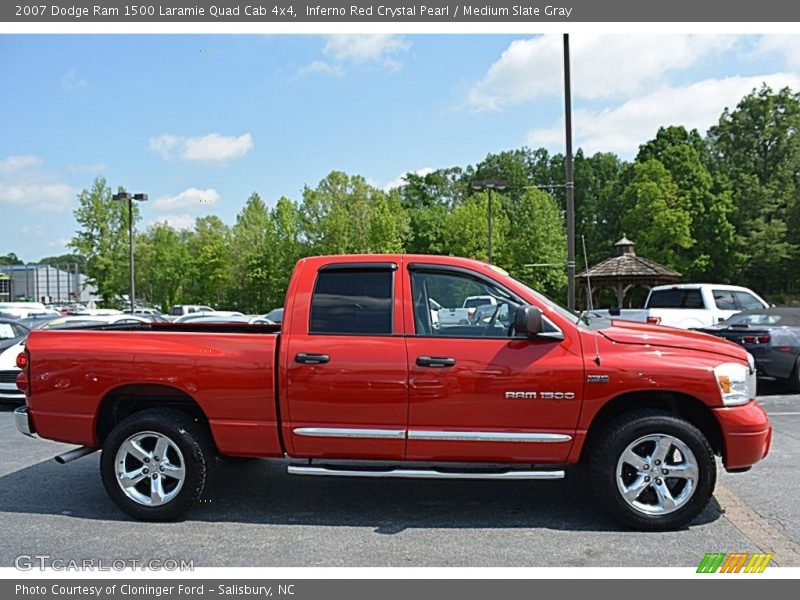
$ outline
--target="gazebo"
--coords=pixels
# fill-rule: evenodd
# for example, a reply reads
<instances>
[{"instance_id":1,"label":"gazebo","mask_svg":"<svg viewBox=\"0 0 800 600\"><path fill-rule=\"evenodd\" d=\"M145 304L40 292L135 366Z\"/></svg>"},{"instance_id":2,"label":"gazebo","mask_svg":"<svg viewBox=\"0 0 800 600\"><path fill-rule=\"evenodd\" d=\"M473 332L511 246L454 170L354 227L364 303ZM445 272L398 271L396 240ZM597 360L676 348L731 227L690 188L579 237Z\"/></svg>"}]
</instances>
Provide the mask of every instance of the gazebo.
<instances>
[{"instance_id":1,"label":"gazebo","mask_svg":"<svg viewBox=\"0 0 800 600\"><path fill-rule=\"evenodd\" d=\"M623 234L623 238L615 244L615 255L580 273L576 277L582 279L585 287L587 299L590 290L595 293L600 289L609 288L613 290L616 296L618 308L623 308L625 297L633 288L642 287L648 289L654 286L670 283L679 280L682 274L653 261L636 255L634 248L635 244Z\"/></svg>"}]
</instances>

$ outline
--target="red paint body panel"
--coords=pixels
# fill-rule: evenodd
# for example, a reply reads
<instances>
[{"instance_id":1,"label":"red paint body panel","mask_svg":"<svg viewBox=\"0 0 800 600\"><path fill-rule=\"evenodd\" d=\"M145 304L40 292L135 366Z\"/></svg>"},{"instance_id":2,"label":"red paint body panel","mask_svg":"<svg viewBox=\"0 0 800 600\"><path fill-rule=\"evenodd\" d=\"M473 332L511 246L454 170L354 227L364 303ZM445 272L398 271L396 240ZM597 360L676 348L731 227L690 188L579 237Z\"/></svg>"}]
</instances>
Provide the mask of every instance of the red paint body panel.
<instances>
[{"instance_id":1,"label":"red paint body panel","mask_svg":"<svg viewBox=\"0 0 800 600\"><path fill-rule=\"evenodd\" d=\"M580 327L540 296L482 262L450 257L397 255L316 256L298 261L289 284L281 334L170 331L169 325L154 331L33 331L26 346L31 358L29 406L35 428L41 437L90 446L97 445L96 423L103 398L123 385L163 385L194 398L207 416L218 449L226 455L395 460L543 463L573 463L579 460L584 440L599 411L610 401L633 392L669 392L698 400L711 409L723 432L725 466L739 469L763 458L772 436L767 417L757 403L723 409L712 369L723 362L747 363L746 353L736 345L706 335L626 321L598 330ZM412 262L454 267L477 273L541 309L544 315L564 333L564 339L452 338L416 336L409 266ZM310 300L319 269L328 264L356 262L395 263L392 335L369 336L309 334ZM548 443L416 439L407 432L431 431L452 432L561 434L571 439ZM403 431L399 437L361 438L299 435L296 428ZM416 358L423 355L453 357L456 365L445 368L417 367ZM508 391L568 392L569 397L526 399L506 396ZM294 358L300 352L329 354L330 361L323 364L300 364Z\"/></svg>"},{"instance_id":2,"label":"red paint body panel","mask_svg":"<svg viewBox=\"0 0 800 600\"><path fill-rule=\"evenodd\" d=\"M277 336L268 334L196 333L149 331L48 331L34 330L25 345L31 356L29 409L38 432L43 437L82 445L97 446L95 423L102 400L117 388L129 385L160 385L180 391L196 401L209 419L218 449L224 453L282 456L276 428L277 418L274 391L274 359ZM266 434L256 437L251 434L255 426Z\"/></svg>"},{"instance_id":3,"label":"red paint body panel","mask_svg":"<svg viewBox=\"0 0 800 600\"><path fill-rule=\"evenodd\" d=\"M759 403L753 401L743 406L714 409L715 415L720 422L723 433L725 448L723 459L726 468L733 469L748 467L766 456L769 450L772 432L767 414Z\"/></svg>"}]
</instances>

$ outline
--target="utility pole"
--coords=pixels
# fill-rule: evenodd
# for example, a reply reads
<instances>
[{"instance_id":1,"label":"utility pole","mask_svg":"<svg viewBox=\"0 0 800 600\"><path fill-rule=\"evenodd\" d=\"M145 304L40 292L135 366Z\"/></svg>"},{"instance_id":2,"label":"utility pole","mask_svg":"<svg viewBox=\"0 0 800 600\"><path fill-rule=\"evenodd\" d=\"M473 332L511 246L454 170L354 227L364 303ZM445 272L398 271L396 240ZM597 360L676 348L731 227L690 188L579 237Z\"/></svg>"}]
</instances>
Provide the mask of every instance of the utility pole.
<instances>
[{"instance_id":1,"label":"utility pole","mask_svg":"<svg viewBox=\"0 0 800 600\"><path fill-rule=\"evenodd\" d=\"M126 192L121 192L113 195L113 200L123 201L127 201L128 205L128 221L129 243L129 260L130 282L130 302L131 314L135 313L135 280L134 257L133 207L133 201L148 201L148 195L141 193L133 194Z\"/></svg>"},{"instance_id":2,"label":"utility pole","mask_svg":"<svg viewBox=\"0 0 800 600\"><path fill-rule=\"evenodd\" d=\"M487 190L487 217L488 241L487 246L488 262L493 265L493 203L492 190L504 191L507 187L507 184L504 180L490 179L481 180L472 182L471 186L473 190L479 191L483 190Z\"/></svg>"},{"instance_id":3,"label":"utility pole","mask_svg":"<svg viewBox=\"0 0 800 600\"><path fill-rule=\"evenodd\" d=\"M572 142L572 117L571 94L569 34L563 34L564 59L565 128L566 146L566 152L565 161L566 179L565 183L566 195L567 239L568 305L569 310L575 310L575 222L574 189L573 157Z\"/></svg>"}]
</instances>

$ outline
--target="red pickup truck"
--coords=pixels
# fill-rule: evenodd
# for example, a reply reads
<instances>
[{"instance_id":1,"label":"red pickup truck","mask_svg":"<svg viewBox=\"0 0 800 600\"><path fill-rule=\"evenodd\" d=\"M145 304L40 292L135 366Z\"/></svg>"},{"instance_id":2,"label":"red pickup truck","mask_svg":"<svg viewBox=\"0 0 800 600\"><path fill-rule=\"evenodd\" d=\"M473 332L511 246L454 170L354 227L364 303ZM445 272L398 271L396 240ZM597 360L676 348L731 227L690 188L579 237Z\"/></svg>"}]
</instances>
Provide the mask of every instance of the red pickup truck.
<instances>
[{"instance_id":1,"label":"red pickup truck","mask_svg":"<svg viewBox=\"0 0 800 600\"><path fill-rule=\"evenodd\" d=\"M706 507L715 486L717 454L728 471L744 471L768 454L772 426L755 398L755 373L750 356L739 346L707 335L633 322L600 320L586 322L490 264L459 258L418 255L361 255L305 258L296 265L288 288L283 326L183 324L163 323L126 331L33 331L19 360L18 386L27 394L27 405L16 412L17 426L23 433L83 446L59 457L61 463L101 448L101 476L107 491L122 510L140 520L177 519L200 498L217 457L271 457L287 461L289 473L320 476L455 478L506 480L563 478L567 465L583 463L599 504L619 521L633 528L656 530L685 526ZM462 306L465 297L491 297L467 322L439 321L436 312Z\"/></svg>"}]
</instances>

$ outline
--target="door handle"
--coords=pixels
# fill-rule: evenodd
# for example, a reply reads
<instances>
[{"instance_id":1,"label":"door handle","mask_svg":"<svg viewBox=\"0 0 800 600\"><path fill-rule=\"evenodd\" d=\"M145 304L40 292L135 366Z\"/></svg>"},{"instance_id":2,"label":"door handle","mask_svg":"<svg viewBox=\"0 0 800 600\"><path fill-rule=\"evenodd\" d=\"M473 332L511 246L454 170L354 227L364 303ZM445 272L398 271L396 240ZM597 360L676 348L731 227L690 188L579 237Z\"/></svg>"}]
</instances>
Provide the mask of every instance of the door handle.
<instances>
[{"instance_id":1,"label":"door handle","mask_svg":"<svg viewBox=\"0 0 800 600\"><path fill-rule=\"evenodd\" d=\"M330 356L326 354L308 353L297 353L294 360L298 363L307 364L322 364L330 362Z\"/></svg>"},{"instance_id":2,"label":"door handle","mask_svg":"<svg viewBox=\"0 0 800 600\"><path fill-rule=\"evenodd\" d=\"M416 365L423 367L448 367L453 366L457 363L454 358L446 357L439 357L419 356L416 360Z\"/></svg>"}]
</instances>

